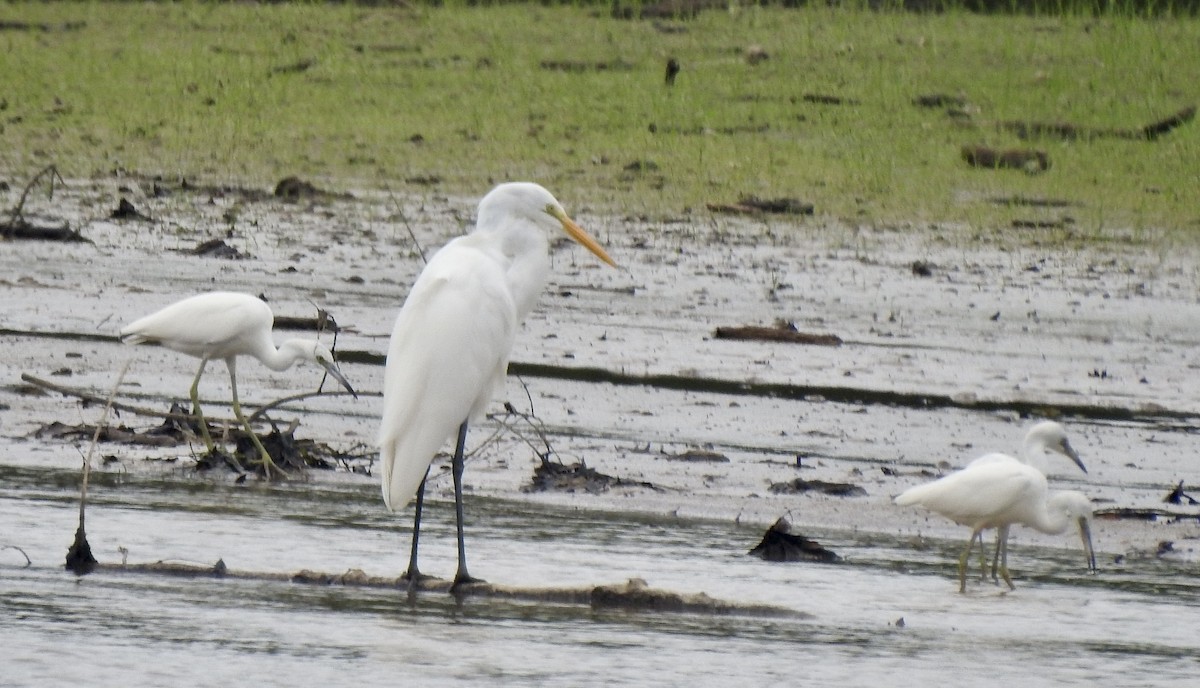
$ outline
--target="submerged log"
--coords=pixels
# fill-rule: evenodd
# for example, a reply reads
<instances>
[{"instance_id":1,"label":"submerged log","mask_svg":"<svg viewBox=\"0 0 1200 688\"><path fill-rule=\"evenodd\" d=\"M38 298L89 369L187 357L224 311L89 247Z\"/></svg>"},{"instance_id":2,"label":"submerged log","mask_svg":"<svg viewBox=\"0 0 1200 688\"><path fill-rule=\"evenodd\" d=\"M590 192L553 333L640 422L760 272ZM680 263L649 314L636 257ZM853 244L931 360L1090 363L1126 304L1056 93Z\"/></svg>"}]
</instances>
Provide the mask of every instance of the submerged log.
<instances>
[{"instance_id":1,"label":"submerged log","mask_svg":"<svg viewBox=\"0 0 1200 688\"><path fill-rule=\"evenodd\" d=\"M622 584L555 587L511 586L481 582L458 586L452 593L459 598L487 598L589 606L594 609L621 609L642 612L656 612L804 618L811 616L795 610L767 605L731 602L713 598L704 593L684 594L650 587L643 579L633 578ZM241 571L229 569L222 560L211 566L175 562L160 561L146 564L98 564L95 570L104 573L126 573L201 578L236 579L357 588L394 589L400 592L409 590L410 582L400 577L371 576L359 569L353 569L341 574L304 570L294 573ZM424 577L414 583L416 592L451 593L452 580Z\"/></svg>"}]
</instances>

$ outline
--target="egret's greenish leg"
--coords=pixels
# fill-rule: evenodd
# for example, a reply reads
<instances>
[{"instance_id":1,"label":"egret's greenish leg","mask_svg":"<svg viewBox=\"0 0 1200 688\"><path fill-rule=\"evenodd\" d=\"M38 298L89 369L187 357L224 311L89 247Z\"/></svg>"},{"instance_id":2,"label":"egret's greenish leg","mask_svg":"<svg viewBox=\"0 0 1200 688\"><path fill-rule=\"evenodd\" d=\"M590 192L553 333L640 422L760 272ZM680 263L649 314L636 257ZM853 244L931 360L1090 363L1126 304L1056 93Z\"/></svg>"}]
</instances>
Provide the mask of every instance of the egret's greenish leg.
<instances>
[{"instance_id":1,"label":"egret's greenish leg","mask_svg":"<svg viewBox=\"0 0 1200 688\"><path fill-rule=\"evenodd\" d=\"M1013 583L1006 564L1002 558L1000 569L1000 575L1006 583L1009 586L1010 590L1015 590L1015 586Z\"/></svg>"},{"instance_id":2,"label":"egret's greenish leg","mask_svg":"<svg viewBox=\"0 0 1200 688\"><path fill-rule=\"evenodd\" d=\"M985 542L983 538L982 531L980 531L977 537L979 544L980 567L981 575L981 581L986 579L987 568L986 549Z\"/></svg>"},{"instance_id":3,"label":"egret's greenish leg","mask_svg":"<svg viewBox=\"0 0 1200 688\"><path fill-rule=\"evenodd\" d=\"M960 593L965 593L966 585L966 573L971 552L974 548L975 540L980 537L980 533L982 529L976 529L973 532L967 546L963 551L959 558L959 567Z\"/></svg>"},{"instance_id":4,"label":"egret's greenish leg","mask_svg":"<svg viewBox=\"0 0 1200 688\"><path fill-rule=\"evenodd\" d=\"M210 434L198 400L198 384L208 361L208 358L203 358L190 389L190 396L193 406L193 415L198 422L202 438L204 440L207 449L210 454L214 452L215 446Z\"/></svg>"},{"instance_id":5,"label":"egret's greenish leg","mask_svg":"<svg viewBox=\"0 0 1200 688\"><path fill-rule=\"evenodd\" d=\"M232 407L238 421L242 423L254 446L258 449L266 478L271 480L271 470L277 471L281 477L287 477L287 473L275 464L268 452L259 439L253 428L243 415L238 398L236 381L235 364L235 359L231 358L226 361L230 375L232 392Z\"/></svg>"},{"instance_id":6,"label":"egret's greenish leg","mask_svg":"<svg viewBox=\"0 0 1200 688\"><path fill-rule=\"evenodd\" d=\"M1007 548L1009 533L1009 526L1002 526L997 530L996 549L993 559L992 566L992 577L993 581L998 581L997 575L1000 568L1007 569Z\"/></svg>"}]
</instances>

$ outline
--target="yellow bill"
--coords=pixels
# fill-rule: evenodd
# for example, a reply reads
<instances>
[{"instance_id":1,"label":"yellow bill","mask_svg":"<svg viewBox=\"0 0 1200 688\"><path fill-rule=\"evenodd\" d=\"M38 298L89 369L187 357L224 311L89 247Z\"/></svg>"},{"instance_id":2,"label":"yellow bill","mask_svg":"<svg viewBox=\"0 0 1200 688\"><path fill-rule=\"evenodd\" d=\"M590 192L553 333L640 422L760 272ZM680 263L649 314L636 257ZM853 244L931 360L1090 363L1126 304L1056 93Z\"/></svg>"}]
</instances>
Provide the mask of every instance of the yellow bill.
<instances>
[{"instance_id":1,"label":"yellow bill","mask_svg":"<svg viewBox=\"0 0 1200 688\"><path fill-rule=\"evenodd\" d=\"M564 230L571 238L586 248L604 262L613 267L618 267L615 262L594 238L577 224L559 208L552 207L547 210L561 222Z\"/></svg>"}]
</instances>

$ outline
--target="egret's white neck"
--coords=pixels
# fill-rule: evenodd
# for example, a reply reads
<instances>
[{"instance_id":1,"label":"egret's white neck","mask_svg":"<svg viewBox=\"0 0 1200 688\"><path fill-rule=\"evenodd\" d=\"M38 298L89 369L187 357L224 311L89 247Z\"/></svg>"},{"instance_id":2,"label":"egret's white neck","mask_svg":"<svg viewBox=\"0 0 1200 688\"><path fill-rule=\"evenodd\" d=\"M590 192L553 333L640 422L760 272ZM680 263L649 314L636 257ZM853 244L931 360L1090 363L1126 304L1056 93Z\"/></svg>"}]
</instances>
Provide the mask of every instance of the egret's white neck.
<instances>
[{"instance_id":1,"label":"egret's white neck","mask_svg":"<svg viewBox=\"0 0 1200 688\"><path fill-rule=\"evenodd\" d=\"M522 320L532 310L545 286L550 269L548 230L529 220L517 217L485 230L498 246L505 265L506 278L517 308L518 320Z\"/></svg>"},{"instance_id":2,"label":"egret's white neck","mask_svg":"<svg viewBox=\"0 0 1200 688\"><path fill-rule=\"evenodd\" d=\"M266 366L272 370L279 372L286 370L299 361L312 359L313 342L309 340L292 339L286 341L276 350L273 345L266 347L255 356Z\"/></svg>"},{"instance_id":3,"label":"egret's white neck","mask_svg":"<svg viewBox=\"0 0 1200 688\"><path fill-rule=\"evenodd\" d=\"M1039 436L1035 435L1026 438L1023 444L1020 458L1023 463L1045 473L1050 469L1047 445L1045 439Z\"/></svg>"},{"instance_id":4,"label":"egret's white neck","mask_svg":"<svg viewBox=\"0 0 1200 688\"><path fill-rule=\"evenodd\" d=\"M1048 534L1059 534L1065 531L1072 523L1072 515L1063 500L1065 499L1062 494L1055 494L1045 501L1042 507L1036 515L1036 520L1030 525L1041 532Z\"/></svg>"}]
</instances>

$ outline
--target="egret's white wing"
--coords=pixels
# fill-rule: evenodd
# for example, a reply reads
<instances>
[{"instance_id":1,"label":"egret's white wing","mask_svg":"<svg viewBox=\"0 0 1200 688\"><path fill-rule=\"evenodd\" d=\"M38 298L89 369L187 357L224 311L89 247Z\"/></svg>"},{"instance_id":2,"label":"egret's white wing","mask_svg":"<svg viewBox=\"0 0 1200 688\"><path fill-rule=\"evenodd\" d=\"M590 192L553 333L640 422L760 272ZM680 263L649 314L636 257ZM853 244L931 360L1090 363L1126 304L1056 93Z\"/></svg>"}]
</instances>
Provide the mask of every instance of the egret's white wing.
<instances>
[{"instance_id":1,"label":"egret's white wing","mask_svg":"<svg viewBox=\"0 0 1200 688\"><path fill-rule=\"evenodd\" d=\"M966 468L929 483L913 487L896 497L895 503L902 506L918 505L940 514L958 523L974 527L987 526L999 516L1011 516L1016 522L1027 516L1029 509L1038 504L1038 499L1044 504L1047 487L1045 479L1037 470L1014 461L1000 461L972 463Z\"/></svg>"},{"instance_id":2,"label":"egret's white wing","mask_svg":"<svg viewBox=\"0 0 1200 688\"><path fill-rule=\"evenodd\" d=\"M264 335L269 339L274 317L266 303L252 295L230 292L213 292L189 297L135 321L120 330L120 338L127 343L158 342L170 349L197 357L221 358L250 353Z\"/></svg>"},{"instance_id":3,"label":"egret's white wing","mask_svg":"<svg viewBox=\"0 0 1200 688\"><path fill-rule=\"evenodd\" d=\"M453 241L436 254L415 283L395 323L387 358L380 439L383 495L389 510L401 508L413 497L435 453L468 417L481 413L503 382L517 324L514 302L506 282L503 266L494 256L474 246L467 236Z\"/></svg>"}]
</instances>

